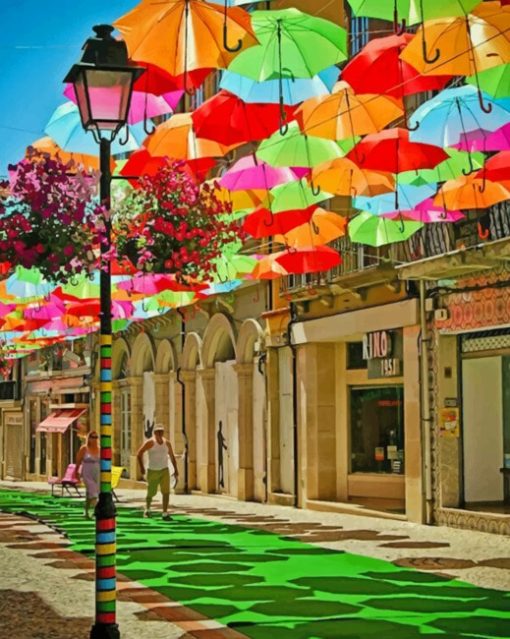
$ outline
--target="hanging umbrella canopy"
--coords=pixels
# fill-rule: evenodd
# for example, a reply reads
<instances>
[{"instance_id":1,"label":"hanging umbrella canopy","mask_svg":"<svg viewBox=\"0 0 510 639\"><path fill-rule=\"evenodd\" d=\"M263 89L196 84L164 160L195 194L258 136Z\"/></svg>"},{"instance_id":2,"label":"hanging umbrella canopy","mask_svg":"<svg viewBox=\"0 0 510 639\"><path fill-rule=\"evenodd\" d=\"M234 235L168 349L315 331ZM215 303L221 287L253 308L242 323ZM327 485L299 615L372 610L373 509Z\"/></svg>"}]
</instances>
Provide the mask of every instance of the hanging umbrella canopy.
<instances>
[{"instance_id":1,"label":"hanging umbrella canopy","mask_svg":"<svg viewBox=\"0 0 510 639\"><path fill-rule=\"evenodd\" d=\"M330 193L322 192L316 193L310 188L305 180L298 181L277 186L270 191L271 203L270 208L274 214L283 211L302 209L312 206L332 197Z\"/></svg>"},{"instance_id":2,"label":"hanging umbrella canopy","mask_svg":"<svg viewBox=\"0 0 510 639\"><path fill-rule=\"evenodd\" d=\"M375 216L367 212L362 212L350 220L348 226L348 231L351 241L376 247L399 242L406 240L423 227L422 222L409 221L405 221L401 218L397 221L390 220L383 217Z\"/></svg>"},{"instance_id":3,"label":"hanging umbrella canopy","mask_svg":"<svg viewBox=\"0 0 510 639\"><path fill-rule=\"evenodd\" d=\"M175 115L170 119L157 126L155 132L146 138L144 145L149 153L153 156L166 157L181 160L192 160L209 157L222 157L233 147L209 140L198 138L193 128L191 113L183 113Z\"/></svg>"},{"instance_id":4,"label":"hanging umbrella canopy","mask_svg":"<svg viewBox=\"0 0 510 639\"><path fill-rule=\"evenodd\" d=\"M478 73L478 77L474 75L466 78L466 82L481 89L485 93L495 99L506 98L510 97L510 64L503 64L487 69Z\"/></svg>"},{"instance_id":5,"label":"hanging umbrella canopy","mask_svg":"<svg viewBox=\"0 0 510 639\"><path fill-rule=\"evenodd\" d=\"M496 154L486 161L484 168L476 174L476 177L481 177L494 182L508 182L505 186L506 188L510 188L510 151L506 150Z\"/></svg>"},{"instance_id":6,"label":"hanging umbrella canopy","mask_svg":"<svg viewBox=\"0 0 510 639\"><path fill-rule=\"evenodd\" d=\"M396 28L402 20L411 25L437 18L455 16L463 16L476 6L480 0L392 0L384 2L380 0L348 0L354 14L358 17L368 17L395 21Z\"/></svg>"},{"instance_id":7,"label":"hanging umbrella canopy","mask_svg":"<svg viewBox=\"0 0 510 639\"><path fill-rule=\"evenodd\" d=\"M439 90L451 79L452 75L434 76L423 76L412 66L401 59L400 55L407 44L412 41L414 35L405 33L401 35L392 35L373 39L366 44L361 51L352 58L342 70L341 78L348 83L356 93L382 94L396 98L401 99L405 96L421 92ZM377 4L384 9L388 6L383 2Z\"/></svg>"},{"instance_id":8,"label":"hanging umbrella canopy","mask_svg":"<svg viewBox=\"0 0 510 639\"><path fill-rule=\"evenodd\" d=\"M297 123L292 121L285 136L279 130L269 138L262 141L256 153L257 158L266 162L272 166L281 167L297 166L302 167L311 167L344 155L339 146L334 141L307 135L303 135Z\"/></svg>"},{"instance_id":9,"label":"hanging umbrella canopy","mask_svg":"<svg viewBox=\"0 0 510 639\"><path fill-rule=\"evenodd\" d=\"M437 184L428 184L417 186L398 184L398 191L397 208L395 205L395 193L383 194L372 197L368 197L360 196L353 198L352 204L353 208L365 211L377 215L393 212L398 208L402 210L412 210L420 203L436 194L437 188Z\"/></svg>"},{"instance_id":10,"label":"hanging umbrella canopy","mask_svg":"<svg viewBox=\"0 0 510 639\"><path fill-rule=\"evenodd\" d=\"M251 155L240 158L219 180L220 186L233 191L249 189L264 189L268 190L279 185L294 181L305 175L309 171L306 169L293 169L285 167L279 168L273 167L262 161L257 161L255 156Z\"/></svg>"},{"instance_id":11,"label":"hanging umbrella canopy","mask_svg":"<svg viewBox=\"0 0 510 639\"><path fill-rule=\"evenodd\" d=\"M291 247L298 248L324 245L344 235L347 223L347 219L337 213L318 208L314 212L309 222L296 227L283 235L279 234L275 235L274 241Z\"/></svg>"},{"instance_id":12,"label":"hanging umbrella canopy","mask_svg":"<svg viewBox=\"0 0 510 639\"><path fill-rule=\"evenodd\" d=\"M279 234L283 235L297 227L308 223L317 207L316 205L312 205L306 208L284 210L277 213L262 207L247 215L243 222L243 230L254 238L259 238L268 237Z\"/></svg>"},{"instance_id":13,"label":"hanging umbrella canopy","mask_svg":"<svg viewBox=\"0 0 510 639\"><path fill-rule=\"evenodd\" d=\"M411 210L393 211L395 212L385 213L382 217L394 220L408 220L420 222L425 224L432 223L452 223L465 218L465 215L459 211L451 211L441 206L434 205L432 197L421 203Z\"/></svg>"},{"instance_id":14,"label":"hanging umbrella canopy","mask_svg":"<svg viewBox=\"0 0 510 639\"><path fill-rule=\"evenodd\" d=\"M478 151L486 152L508 150L510 149L510 123L509 123L492 132L480 129L462 134L459 141L455 146L458 148L473 152Z\"/></svg>"},{"instance_id":15,"label":"hanging umbrella canopy","mask_svg":"<svg viewBox=\"0 0 510 639\"><path fill-rule=\"evenodd\" d=\"M409 140L409 131L399 128L395 128L368 135L351 150L346 156L362 168L395 173L426 168L432 168L449 157L444 150L430 144L423 144Z\"/></svg>"},{"instance_id":16,"label":"hanging umbrella canopy","mask_svg":"<svg viewBox=\"0 0 510 639\"><path fill-rule=\"evenodd\" d=\"M397 99L381 95L356 95L347 82L341 81L335 85L332 95L311 98L303 103L296 111L296 116L302 129L306 134L335 140L341 140L379 131L403 115L403 106Z\"/></svg>"},{"instance_id":17,"label":"hanging umbrella canopy","mask_svg":"<svg viewBox=\"0 0 510 639\"><path fill-rule=\"evenodd\" d=\"M311 97L330 93L339 76L339 68L333 65L321 71L311 78L283 78L259 82L228 70L224 72L220 83L220 87L233 93L248 103L280 103L280 96L284 105L295 105Z\"/></svg>"},{"instance_id":18,"label":"hanging umbrella canopy","mask_svg":"<svg viewBox=\"0 0 510 639\"><path fill-rule=\"evenodd\" d=\"M322 164L313 169L312 180L315 186L335 195L342 196L355 196L359 195L372 196L394 191L395 183L392 174L361 169L351 160L347 158L338 158Z\"/></svg>"},{"instance_id":19,"label":"hanging umbrella canopy","mask_svg":"<svg viewBox=\"0 0 510 639\"><path fill-rule=\"evenodd\" d=\"M257 264L252 273L251 277L255 280L270 280L277 279L288 274L285 268L277 262L277 258L284 253L277 253L260 257Z\"/></svg>"},{"instance_id":20,"label":"hanging umbrella canopy","mask_svg":"<svg viewBox=\"0 0 510 639\"><path fill-rule=\"evenodd\" d=\"M99 170L99 159L98 155L89 155L80 153L66 152L48 136L45 136L33 142L30 146L37 151L48 155L53 158L59 159L63 163L73 163L82 166L87 169ZM113 171L115 166L115 162L112 158L110 166Z\"/></svg>"},{"instance_id":21,"label":"hanging umbrella canopy","mask_svg":"<svg viewBox=\"0 0 510 639\"><path fill-rule=\"evenodd\" d=\"M259 82L280 77L295 78L311 78L324 69L347 59L347 41L345 29L326 20L304 13L294 8L289 9L266 11L256 11L251 14L253 27L260 44L245 50L235 58L229 67L229 71L245 76Z\"/></svg>"},{"instance_id":22,"label":"hanging umbrella canopy","mask_svg":"<svg viewBox=\"0 0 510 639\"><path fill-rule=\"evenodd\" d=\"M444 147L452 146L458 143L462 135L477 130L493 131L508 123L510 119L510 103L498 102L485 95L483 99L486 105L490 105L490 113L480 105L478 92L475 87L468 85L450 89L446 89L418 107L411 117L410 122L412 130L411 137L413 141L426 143Z\"/></svg>"},{"instance_id":23,"label":"hanging umbrella canopy","mask_svg":"<svg viewBox=\"0 0 510 639\"><path fill-rule=\"evenodd\" d=\"M245 103L242 99L227 91L221 90L217 94L206 101L192 113L193 127L197 137L215 141L225 145L232 145L261 140L268 137L279 128L282 112L278 104L261 104ZM285 121L293 119L294 109L284 105Z\"/></svg>"},{"instance_id":24,"label":"hanging umbrella canopy","mask_svg":"<svg viewBox=\"0 0 510 639\"><path fill-rule=\"evenodd\" d=\"M56 108L44 130L44 132L62 148L66 151L91 155L99 155L99 146L94 139L92 133L86 132L83 128L78 108L73 102L69 101ZM117 138L112 145L112 154L125 153L136 150L139 146L130 130L125 146L120 144Z\"/></svg>"},{"instance_id":25,"label":"hanging umbrella canopy","mask_svg":"<svg viewBox=\"0 0 510 639\"><path fill-rule=\"evenodd\" d=\"M204 69L226 68L237 54L238 49L229 52L223 45L223 34L225 19L223 8L200 0L161 0L157 2L142 2L131 11L118 19L114 23L126 42L131 59L151 63L166 71L174 77L193 70ZM256 40L251 28L249 14L242 9L233 7L226 10L226 28L235 48L238 42L245 47L255 44ZM190 87L185 79L185 89Z\"/></svg>"},{"instance_id":26,"label":"hanging umbrella canopy","mask_svg":"<svg viewBox=\"0 0 510 639\"><path fill-rule=\"evenodd\" d=\"M200 87L213 69L204 69L188 70L186 74L182 74L174 76L163 69L150 63L142 61L130 61L133 65L142 67L146 70L135 82L133 86L133 91L149 94L153 94L158 96L185 90L185 89L192 90Z\"/></svg>"},{"instance_id":27,"label":"hanging umbrella canopy","mask_svg":"<svg viewBox=\"0 0 510 639\"><path fill-rule=\"evenodd\" d=\"M329 270L341 264L342 261L339 253L330 247L324 246L312 247L295 249L291 251L285 251L276 257L276 261L289 273L297 273L295 274L320 272Z\"/></svg>"},{"instance_id":28,"label":"hanging umbrella canopy","mask_svg":"<svg viewBox=\"0 0 510 639\"><path fill-rule=\"evenodd\" d=\"M398 180L402 184L413 184L418 185L428 183L444 182L448 180L454 179L473 170L473 168L483 168L485 157L483 153L468 153L452 148L446 148L445 151L450 158L442 162L432 169L423 169L401 173Z\"/></svg>"},{"instance_id":29,"label":"hanging umbrella canopy","mask_svg":"<svg viewBox=\"0 0 510 639\"><path fill-rule=\"evenodd\" d=\"M486 209L496 204L510 199L510 191L502 184L482 179L473 175L460 177L455 180L447 182L443 185L434 199L434 204L440 206L442 205L450 209L468 210L473 209Z\"/></svg>"}]
</instances>

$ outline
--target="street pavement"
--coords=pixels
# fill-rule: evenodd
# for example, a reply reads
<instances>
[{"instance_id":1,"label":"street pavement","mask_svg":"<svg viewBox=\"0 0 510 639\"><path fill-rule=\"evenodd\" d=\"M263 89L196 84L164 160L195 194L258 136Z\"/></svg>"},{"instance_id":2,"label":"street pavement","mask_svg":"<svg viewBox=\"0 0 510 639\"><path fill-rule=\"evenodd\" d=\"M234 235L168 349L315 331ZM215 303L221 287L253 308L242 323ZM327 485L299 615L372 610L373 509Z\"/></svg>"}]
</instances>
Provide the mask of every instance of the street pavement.
<instances>
[{"instance_id":1,"label":"street pavement","mask_svg":"<svg viewBox=\"0 0 510 639\"><path fill-rule=\"evenodd\" d=\"M186 525L190 538L201 538L200 520L205 527L217 524L213 532L217 539L226 534L233 538L246 528L247 534L270 535L260 540L263 544L282 539L331 550L340 551L360 565L375 559L385 560L389 570L417 568L425 581L436 580L441 585L456 577L468 584L501 592L489 607L510 612L510 601L504 593L510 590L510 540L504 536L440 527L422 526L399 520L379 519L345 514L316 512L237 501L216 496L174 495L172 501L177 520L168 523L168 539L177 525ZM72 639L88 635L93 607L93 563L90 557L71 550L69 540L41 523L10 513L0 514L0 563L1 569L0 629L15 639ZM160 587L155 571L141 570L139 565L123 561L120 554L119 602L118 615L124 638L171 638L232 639L246 636L273 639L275 629L266 623L257 628L253 621L234 624L229 628L215 618L229 618L225 611L205 600L194 606L181 605L171 595L177 591ZM142 526L143 491L119 489L122 513L130 513L129 525ZM473 630L477 637L510 637L510 620L489 617L483 617L484 632ZM40 495L48 495L48 487L41 483L0 482L0 488L30 491L37 490ZM349 636L328 631L323 619L322 634L307 625L300 626L296 638ZM236 571L234 560L225 556L225 571ZM450 637L475 636L455 630L442 635ZM182 582L200 581L200 574L182 576ZM162 526L156 504L152 526ZM383 632L377 633L382 639L387 622L383 619L378 622ZM306 578L292 579L288 579L303 588ZM438 627L445 633L449 627L444 619ZM482 622L482 617L475 606L470 611ZM342 558L342 553L331 554L329 560ZM397 636L393 628L388 628L388 636ZM373 627L369 634L350 635L362 637L372 636ZM276 633L286 637L285 627ZM310 569L306 569L305 576L312 578ZM471 590L474 599L481 591ZM267 609L260 609L258 613L267 615ZM347 601L352 593L347 593L342 601ZM149 546L141 540L139 548ZM288 591L282 591L282 596L288 597ZM322 574L322 590L326 581ZM145 554L146 561L155 561ZM321 558L317 556L318 571ZM256 564L250 574L258 570ZM189 586L183 593L189 595Z\"/></svg>"}]
</instances>

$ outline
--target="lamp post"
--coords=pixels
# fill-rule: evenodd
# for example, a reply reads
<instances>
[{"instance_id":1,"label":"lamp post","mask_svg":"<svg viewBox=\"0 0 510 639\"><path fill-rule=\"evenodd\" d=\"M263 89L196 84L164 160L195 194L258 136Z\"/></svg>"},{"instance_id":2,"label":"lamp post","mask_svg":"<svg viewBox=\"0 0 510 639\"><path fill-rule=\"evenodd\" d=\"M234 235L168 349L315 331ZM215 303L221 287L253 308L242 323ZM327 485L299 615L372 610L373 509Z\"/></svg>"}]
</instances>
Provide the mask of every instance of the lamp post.
<instances>
[{"instance_id":1,"label":"lamp post","mask_svg":"<svg viewBox=\"0 0 510 639\"><path fill-rule=\"evenodd\" d=\"M134 82L145 69L129 65L126 44L112 37L113 27L109 25L93 26L95 36L86 40L81 61L72 67L63 82L73 82L83 128L91 132L99 145L100 159L100 199L107 213L105 217L105 241L101 243L101 258L105 256L111 246L111 223L109 218L111 173L110 164L112 142L122 127L126 125ZM91 639L118 639L120 635L116 619L116 512L112 496L111 483L112 434L111 403L112 384L111 379L112 324L111 301L111 270L107 258L100 269L100 438L101 446L100 469L100 493L95 512L96 596L95 622L91 630Z\"/></svg>"}]
</instances>

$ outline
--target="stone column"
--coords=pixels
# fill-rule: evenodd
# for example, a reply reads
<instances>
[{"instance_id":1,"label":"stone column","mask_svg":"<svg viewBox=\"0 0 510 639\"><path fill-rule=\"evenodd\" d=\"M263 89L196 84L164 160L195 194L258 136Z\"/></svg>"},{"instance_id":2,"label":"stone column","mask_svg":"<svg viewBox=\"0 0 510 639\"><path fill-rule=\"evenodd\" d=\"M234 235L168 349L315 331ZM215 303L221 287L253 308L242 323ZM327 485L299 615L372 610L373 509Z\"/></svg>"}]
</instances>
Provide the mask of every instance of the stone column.
<instances>
[{"instance_id":1,"label":"stone column","mask_svg":"<svg viewBox=\"0 0 510 639\"><path fill-rule=\"evenodd\" d=\"M279 433L279 423L280 415L279 392L278 351L276 348L267 348L266 373L268 381L267 387L268 391L267 404L268 408L267 421L267 445L268 465L267 463L268 475L267 479L268 485L268 495L280 489L280 456Z\"/></svg>"},{"instance_id":2,"label":"stone column","mask_svg":"<svg viewBox=\"0 0 510 639\"><path fill-rule=\"evenodd\" d=\"M138 465L136 455L139 448L143 443L144 439L143 434L143 377L132 377L128 379L131 396L131 448L130 471L130 477L133 479L141 479L141 474Z\"/></svg>"},{"instance_id":3,"label":"stone column","mask_svg":"<svg viewBox=\"0 0 510 639\"><path fill-rule=\"evenodd\" d=\"M202 492L207 493L214 493L216 489L215 426L215 369L211 368L198 371L198 378L201 386L202 394L198 401L202 402L199 412L202 420L202 427L199 431L203 439L201 443L202 445L203 455L198 472Z\"/></svg>"},{"instance_id":4,"label":"stone column","mask_svg":"<svg viewBox=\"0 0 510 639\"><path fill-rule=\"evenodd\" d=\"M165 428L166 435L170 438L170 413L169 388L169 377L168 373L164 374L158 373L154 373L155 397L155 423L162 423Z\"/></svg>"},{"instance_id":5,"label":"stone column","mask_svg":"<svg viewBox=\"0 0 510 639\"><path fill-rule=\"evenodd\" d=\"M244 501L253 500L254 496L253 441L253 363L237 364L235 368L238 378L238 434L239 440L238 445L239 451L238 490L237 499Z\"/></svg>"},{"instance_id":6,"label":"stone column","mask_svg":"<svg viewBox=\"0 0 510 639\"><path fill-rule=\"evenodd\" d=\"M196 410L196 370L190 371L181 371L181 379L185 385L185 402L182 408L182 413L185 418L186 433L188 446L188 487L190 491L198 488L197 475L197 433ZM182 406L182 398L180 401Z\"/></svg>"}]
</instances>

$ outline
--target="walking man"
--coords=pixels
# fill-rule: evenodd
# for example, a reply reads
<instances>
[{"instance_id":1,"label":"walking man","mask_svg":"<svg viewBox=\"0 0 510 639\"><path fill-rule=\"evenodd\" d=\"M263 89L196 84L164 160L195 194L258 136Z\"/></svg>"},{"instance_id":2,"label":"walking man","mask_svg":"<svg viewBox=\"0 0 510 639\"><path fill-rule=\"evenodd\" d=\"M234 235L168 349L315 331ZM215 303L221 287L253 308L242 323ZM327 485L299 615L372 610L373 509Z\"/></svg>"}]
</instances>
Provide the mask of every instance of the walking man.
<instances>
[{"instance_id":1,"label":"walking man","mask_svg":"<svg viewBox=\"0 0 510 639\"><path fill-rule=\"evenodd\" d=\"M171 518L168 511L170 492L170 475L168 462L169 457L174 468L175 479L177 480L178 476L178 470L176 461L171 444L164 436L164 426L161 424L155 424L153 431L153 436L138 450L137 457L142 475L145 475L145 469L143 457L146 451L148 455L147 482L146 508L144 512L144 517L150 517L150 510L152 499L156 495L159 485L162 496L163 511L162 518L169 521Z\"/></svg>"}]
</instances>

